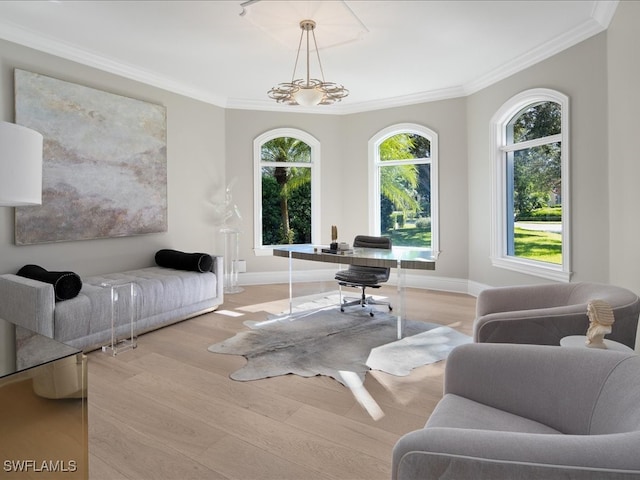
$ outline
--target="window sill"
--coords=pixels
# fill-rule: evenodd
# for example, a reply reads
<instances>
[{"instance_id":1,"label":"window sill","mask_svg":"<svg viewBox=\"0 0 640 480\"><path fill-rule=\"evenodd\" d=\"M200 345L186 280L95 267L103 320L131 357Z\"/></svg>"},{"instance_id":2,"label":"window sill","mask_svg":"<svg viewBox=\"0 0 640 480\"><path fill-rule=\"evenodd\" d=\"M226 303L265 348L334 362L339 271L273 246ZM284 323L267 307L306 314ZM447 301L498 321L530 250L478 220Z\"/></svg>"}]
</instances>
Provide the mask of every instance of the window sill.
<instances>
[{"instance_id":1,"label":"window sill","mask_svg":"<svg viewBox=\"0 0 640 480\"><path fill-rule=\"evenodd\" d=\"M491 257L492 266L521 273L540 277L556 281L567 283L570 281L572 273L569 271L564 271L561 266L554 265L520 259L500 257Z\"/></svg>"},{"instance_id":2,"label":"window sill","mask_svg":"<svg viewBox=\"0 0 640 480\"><path fill-rule=\"evenodd\" d=\"M272 256L273 254L273 248L271 247L263 247L259 248L254 248L254 255L257 256Z\"/></svg>"},{"instance_id":3,"label":"window sill","mask_svg":"<svg viewBox=\"0 0 640 480\"><path fill-rule=\"evenodd\" d=\"M273 256L273 248L280 248L287 247L293 245L269 245L271 246L254 247L254 256ZM295 244L295 246L313 246L313 244Z\"/></svg>"}]
</instances>

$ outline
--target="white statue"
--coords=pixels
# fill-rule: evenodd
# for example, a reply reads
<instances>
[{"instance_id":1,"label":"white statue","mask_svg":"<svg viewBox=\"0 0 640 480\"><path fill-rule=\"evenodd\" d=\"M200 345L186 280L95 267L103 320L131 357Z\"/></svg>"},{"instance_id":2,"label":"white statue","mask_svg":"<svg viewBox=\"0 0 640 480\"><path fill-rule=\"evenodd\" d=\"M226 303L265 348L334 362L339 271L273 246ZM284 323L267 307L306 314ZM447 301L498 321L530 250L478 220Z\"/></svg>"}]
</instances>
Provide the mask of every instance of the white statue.
<instances>
[{"instance_id":1,"label":"white statue","mask_svg":"<svg viewBox=\"0 0 640 480\"><path fill-rule=\"evenodd\" d=\"M604 336L611 333L613 324L615 320L611 306L606 302L602 300L592 300L587 307L587 312L590 322L586 335L586 346L593 348L601 348L606 349L607 347L604 342Z\"/></svg>"},{"instance_id":2,"label":"white statue","mask_svg":"<svg viewBox=\"0 0 640 480\"><path fill-rule=\"evenodd\" d=\"M226 188L225 195L225 203L224 218L223 220L225 227L230 228L236 227L243 220L238 207L233 201L232 188L235 182L234 178Z\"/></svg>"}]
</instances>

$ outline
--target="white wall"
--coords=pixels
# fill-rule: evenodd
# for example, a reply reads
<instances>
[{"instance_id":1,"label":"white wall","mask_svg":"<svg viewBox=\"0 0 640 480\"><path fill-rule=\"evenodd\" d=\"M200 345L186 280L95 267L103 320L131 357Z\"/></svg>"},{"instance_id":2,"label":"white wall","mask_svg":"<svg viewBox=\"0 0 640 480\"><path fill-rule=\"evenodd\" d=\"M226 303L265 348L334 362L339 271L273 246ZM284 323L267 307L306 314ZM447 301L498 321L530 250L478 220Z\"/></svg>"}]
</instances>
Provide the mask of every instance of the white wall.
<instances>
[{"instance_id":1,"label":"white wall","mask_svg":"<svg viewBox=\"0 0 640 480\"><path fill-rule=\"evenodd\" d=\"M382 129L395 124L408 122L423 125L433 130L438 134L439 150L439 181L440 254L435 271L422 274L437 277L466 279L468 275L468 219L467 214L468 196L466 110L466 102L464 98L453 99L350 115L346 119L343 142L348 157L343 160L349 173L343 177L343 182L358 186L357 192L362 198L359 209L349 209L346 213L345 224L359 228L351 228L350 233L354 235L368 229L368 215L366 202L367 192L368 140Z\"/></svg>"},{"instance_id":2,"label":"white wall","mask_svg":"<svg viewBox=\"0 0 640 480\"><path fill-rule=\"evenodd\" d=\"M14 245L14 208L0 206L0 273L14 273L25 264L36 263L50 270L72 270L81 275L112 272L126 269L152 265L155 252L160 248L173 248L190 251L222 252L212 221L213 204L224 200L225 156L224 109L193 100L4 41L0 41L0 118L5 121L14 122L13 70L18 68L141 100L164 105L167 111L168 213L168 232L134 237L24 246Z\"/></svg>"},{"instance_id":3,"label":"white wall","mask_svg":"<svg viewBox=\"0 0 640 480\"><path fill-rule=\"evenodd\" d=\"M620 2L613 20L607 32L608 75L609 159L610 224L610 281L640 294L640 275L638 271L640 264L640 187L640 157L638 143L640 104L640 57L637 49L640 44L640 2Z\"/></svg>"},{"instance_id":4,"label":"white wall","mask_svg":"<svg viewBox=\"0 0 640 480\"><path fill-rule=\"evenodd\" d=\"M544 279L492 267L490 261L492 169L490 154L490 120L501 105L514 95L530 88L551 88L568 95L570 100L570 148L572 227L572 281L596 281L607 282L609 278L609 212L607 150L607 110L606 33L602 33L468 97L468 118L469 232L469 280L490 286L550 282Z\"/></svg>"},{"instance_id":5,"label":"white wall","mask_svg":"<svg viewBox=\"0 0 640 480\"><path fill-rule=\"evenodd\" d=\"M340 187L343 168L343 148L341 131L344 119L340 116L241 110L228 109L226 113L226 181L234 183L232 190L234 202L238 206L243 219L240 227L240 257L247 261L247 272L260 282L270 282L274 277L274 272L285 272L288 267L286 260L269 256L255 256L254 251L254 197L253 140L263 133L273 129L290 127L305 131L321 142L321 236L321 242L329 244L330 240L330 225L338 225L339 235L343 237L343 193ZM297 268L319 269L323 264L308 264Z\"/></svg>"}]
</instances>

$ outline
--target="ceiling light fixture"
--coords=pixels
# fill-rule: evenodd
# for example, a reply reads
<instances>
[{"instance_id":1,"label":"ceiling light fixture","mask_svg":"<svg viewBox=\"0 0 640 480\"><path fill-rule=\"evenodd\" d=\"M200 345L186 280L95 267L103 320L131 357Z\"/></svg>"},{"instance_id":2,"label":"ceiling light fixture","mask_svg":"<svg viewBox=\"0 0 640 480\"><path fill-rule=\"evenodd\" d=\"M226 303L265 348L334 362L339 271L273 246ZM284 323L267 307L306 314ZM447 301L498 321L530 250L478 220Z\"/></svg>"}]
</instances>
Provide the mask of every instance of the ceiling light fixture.
<instances>
[{"instance_id":1,"label":"ceiling light fixture","mask_svg":"<svg viewBox=\"0 0 640 480\"><path fill-rule=\"evenodd\" d=\"M280 103L292 105L314 106L315 105L328 105L340 101L349 94L349 91L341 85L331 82L326 82L325 80L314 31L316 24L313 20L306 19L300 22L301 34L292 76L291 82L285 83L281 83L269 90L268 96ZM303 39L306 33L306 79L295 79L296 71ZM310 78L310 32L312 36L322 80Z\"/></svg>"}]
</instances>

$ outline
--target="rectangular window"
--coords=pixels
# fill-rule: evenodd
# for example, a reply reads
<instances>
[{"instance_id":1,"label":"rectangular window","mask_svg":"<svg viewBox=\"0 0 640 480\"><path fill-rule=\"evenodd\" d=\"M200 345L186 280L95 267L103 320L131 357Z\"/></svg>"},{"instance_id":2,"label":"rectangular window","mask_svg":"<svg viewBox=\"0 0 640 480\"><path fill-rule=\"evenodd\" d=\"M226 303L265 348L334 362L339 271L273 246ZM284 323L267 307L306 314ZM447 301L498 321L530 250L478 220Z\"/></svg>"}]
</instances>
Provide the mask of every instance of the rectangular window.
<instances>
[{"instance_id":1,"label":"rectangular window","mask_svg":"<svg viewBox=\"0 0 640 480\"><path fill-rule=\"evenodd\" d=\"M507 156L507 206L509 213L507 219L507 255L562 265L562 214L560 166L561 153L560 142L538 146L510 152Z\"/></svg>"},{"instance_id":2,"label":"rectangular window","mask_svg":"<svg viewBox=\"0 0 640 480\"><path fill-rule=\"evenodd\" d=\"M431 248L432 244L431 219L431 190L430 186L431 170L431 164L410 164L387 166L383 163L380 167L380 190L385 192L380 194L380 214L381 236L390 237L394 246L401 246L421 248ZM391 201L392 196L391 191L413 201L405 208L399 208ZM410 176L413 180L409 182L406 178Z\"/></svg>"},{"instance_id":3,"label":"rectangular window","mask_svg":"<svg viewBox=\"0 0 640 480\"><path fill-rule=\"evenodd\" d=\"M303 167L262 167L262 246L268 246L290 244L311 244L311 169Z\"/></svg>"}]
</instances>

